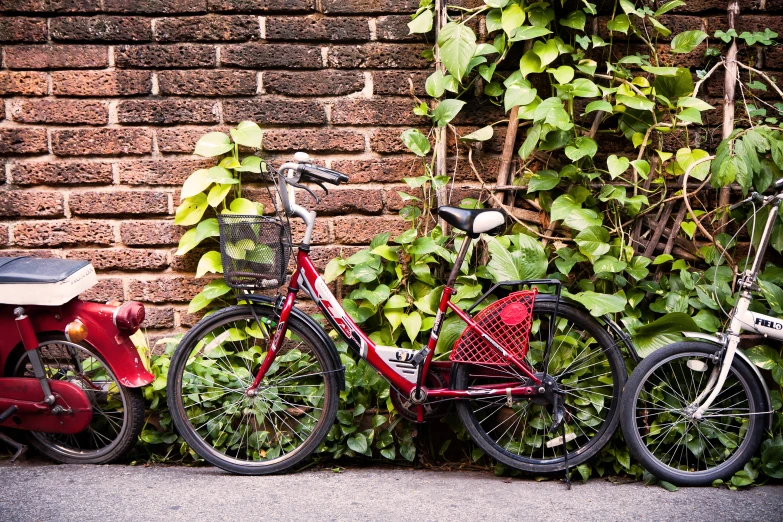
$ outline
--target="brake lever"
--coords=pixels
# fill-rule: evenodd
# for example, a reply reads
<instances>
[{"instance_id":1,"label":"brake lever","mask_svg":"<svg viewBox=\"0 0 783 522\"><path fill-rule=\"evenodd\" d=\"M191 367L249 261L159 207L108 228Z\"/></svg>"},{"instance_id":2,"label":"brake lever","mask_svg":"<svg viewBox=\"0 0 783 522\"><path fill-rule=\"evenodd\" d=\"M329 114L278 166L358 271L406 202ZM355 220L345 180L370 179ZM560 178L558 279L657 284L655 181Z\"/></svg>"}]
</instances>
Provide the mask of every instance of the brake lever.
<instances>
[{"instance_id":1,"label":"brake lever","mask_svg":"<svg viewBox=\"0 0 783 522\"><path fill-rule=\"evenodd\" d=\"M329 195L327 187L321 182L316 180L310 180L310 182L314 183L323 189L326 195Z\"/></svg>"},{"instance_id":2,"label":"brake lever","mask_svg":"<svg viewBox=\"0 0 783 522\"><path fill-rule=\"evenodd\" d=\"M305 186L301 184L293 182L289 180L287 183L292 186L298 188L303 189L309 193L315 200L316 204L319 204L320 202L319 198L317 196L312 190Z\"/></svg>"}]
</instances>

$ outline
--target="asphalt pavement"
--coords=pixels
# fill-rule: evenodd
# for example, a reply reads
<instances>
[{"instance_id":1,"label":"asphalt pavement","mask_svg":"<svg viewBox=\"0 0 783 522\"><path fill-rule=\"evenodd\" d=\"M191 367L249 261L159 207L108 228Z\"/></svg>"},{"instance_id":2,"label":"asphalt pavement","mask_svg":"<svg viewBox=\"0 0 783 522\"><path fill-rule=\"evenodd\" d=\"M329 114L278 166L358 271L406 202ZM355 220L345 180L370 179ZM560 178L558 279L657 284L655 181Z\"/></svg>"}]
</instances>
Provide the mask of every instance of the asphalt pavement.
<instances>
[{"instance_id":1,"label":"asphalt pavement","mask_svg":"<svg viewBox=\"0 0 783 522\"><path fill-rule=\"evenodd\" d=\"M260 477L233 476L211 467L141 466L81 466L28 462L13 464L0 461L0 521L140 521L297 520L469 521L522 519L532 521L711 521L737 520L772 521L783 520L783 486L771 485L739 491L714 488L681 489L674 492L636 482L614 483L606 478L575 483L569 492L562 482L496 477L489 472L431 471L387 467L308 470L294 474Z\"/></svg>"}]
</instances>

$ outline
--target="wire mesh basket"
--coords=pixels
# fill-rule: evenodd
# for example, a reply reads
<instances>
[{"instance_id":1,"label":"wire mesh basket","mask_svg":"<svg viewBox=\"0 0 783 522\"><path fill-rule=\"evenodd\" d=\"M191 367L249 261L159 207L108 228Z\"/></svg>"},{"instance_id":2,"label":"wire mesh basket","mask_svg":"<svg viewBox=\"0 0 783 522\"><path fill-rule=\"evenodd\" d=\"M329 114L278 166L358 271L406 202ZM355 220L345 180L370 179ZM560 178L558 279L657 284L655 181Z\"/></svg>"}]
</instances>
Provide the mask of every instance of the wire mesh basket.
<instances>
[{"instance_id":1,"label":"wire mesh basket","mask_svg":"<svg viewBox=\"0 0 783 522\"><path fill-rule=\"evenodd\" d=\"M489 305L475 316L474 321L484 330L501 346L521 361L526 356L529 345L529 335L532 324L532 313L537 289L532 289L513 293ZM454 362L459 362L488 365L506 365L510 363L495 349L476 332L467 328L454 344L450 358Z\"/></svg>"},{"instance_id":2,"label":"wire mesh basket","mask_svg":"<svg viewBox=\"0 0 783 522\"><path fill-rule=\"evenodd\" d=\"M290 229L288 223L276 217L245 215L219 215L220 247L224 276L227 285L233 288L250 290L276 288L282 286L286 281L287 268L292 249Z\"/></svg>"}]
</instances>

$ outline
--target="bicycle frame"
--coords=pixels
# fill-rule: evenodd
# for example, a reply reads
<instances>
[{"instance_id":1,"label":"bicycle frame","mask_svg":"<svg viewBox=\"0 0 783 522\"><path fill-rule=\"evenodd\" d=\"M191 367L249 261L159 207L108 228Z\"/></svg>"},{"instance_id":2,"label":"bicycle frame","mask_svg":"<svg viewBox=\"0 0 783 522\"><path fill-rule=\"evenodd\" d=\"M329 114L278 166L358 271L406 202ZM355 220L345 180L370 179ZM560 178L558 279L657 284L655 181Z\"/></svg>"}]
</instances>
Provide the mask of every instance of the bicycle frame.
<instances>
[{"instance_id":1,"label":"bicycle frame","mask_svg":"<svg viewBox=\"0 0 783 522\"><path fill-rule=\"evenodd\" d=\"M278 325L270 343L267 356L264 360L249 391L256 389L271 366L286 332L286 325L300 289L305 291L348 345L401 393L410 396L413 402L421 404L426 398L463 398L479 396L538 396L542 380L535 375L527 363L519 359L499 344L468 315L450 300L454 292L454 283L470 242L467 237L463 243L443 292L427 346L418 352L399 348L376 345L355 323L338 302L313 264L309 256L309 242L314 225L316 214L296 205L294 188L286 185L282 172L298 168L297 163L285 163L280 170L280 186L288 189L280 192L287 215L296 215L305 221L307 227L297 254L297 264L280 311ZM443 320L449 308L502 356L531 383L524 386L491 385L477 386L467 390L454 390L447 388L426 389L423 385L429 372Z\"/></svg>"},{"instance_id":2,"label":"bicycle frame","mask_svg":"<svg viewBox=\"0 0 783 522\"><path fill-rule=\"evenodd\" d=\"M704 389L694 401L692 406L698 406L693 413L693 418L700 419L712 404L722 389L727 377L738 348L741 332L746 331L757 333L779 340L783 340L783 322L776 318L748 310L752 297L751 291L756 282L780 207L782 195L778 194L764 199L765 204L772 204L756 253L751 269L741 274L738 284L740 289L740 295L733 310L725 337L723 358L719 367L711 375Z\"/></svg>"}]
</instances>

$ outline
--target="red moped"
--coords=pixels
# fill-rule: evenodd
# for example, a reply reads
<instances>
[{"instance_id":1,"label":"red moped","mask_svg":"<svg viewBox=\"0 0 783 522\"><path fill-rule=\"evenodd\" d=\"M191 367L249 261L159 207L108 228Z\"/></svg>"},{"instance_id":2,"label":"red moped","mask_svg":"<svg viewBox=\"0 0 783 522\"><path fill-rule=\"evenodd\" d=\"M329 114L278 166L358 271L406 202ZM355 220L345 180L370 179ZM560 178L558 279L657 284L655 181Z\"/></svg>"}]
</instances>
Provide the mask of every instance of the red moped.
<instances>
[{"instance_id":1,"label":"red moped","mask_svg":"<svg viewBox=\"0 0 783 522\"><path fill-rule=\"evenodd\" d=\"M140 326L145 314L144 305L135 301L101 304L80 301L77 296L97 283L94 267L87 261L17 257L0 259L0 430L0 439L15 449L14 460L27 448L16 440L22 435L44 455L62 463L105 463L120 458L135 442L144 424L144 403L140 387L153 381L130 337Z\"/></svg>"}]
</instances>

